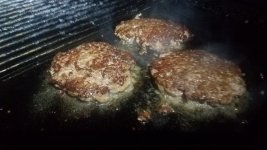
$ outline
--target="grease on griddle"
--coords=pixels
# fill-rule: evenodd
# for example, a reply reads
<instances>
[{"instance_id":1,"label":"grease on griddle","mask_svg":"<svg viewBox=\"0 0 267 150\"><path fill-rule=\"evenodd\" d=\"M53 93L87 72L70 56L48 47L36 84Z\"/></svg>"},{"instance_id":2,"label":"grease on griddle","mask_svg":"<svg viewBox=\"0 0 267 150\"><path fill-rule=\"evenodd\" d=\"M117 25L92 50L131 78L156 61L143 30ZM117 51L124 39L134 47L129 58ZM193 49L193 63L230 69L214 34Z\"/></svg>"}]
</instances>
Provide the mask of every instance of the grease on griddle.
<instances>
[{"instance_id":1,"label":"grease on griddle","mask_svg":"<svg viewBox=\"0 0 267 150\"><path fill-rule=\"evenodd\" d=\"M99 113L103 113L109 110L110 111L116 111L119 109L120 101L117 101L111 104L110 103L100 104L99 102L93 101L86 102L80 101L75 98L71 97L64 93L62 93L62 91L55 88L48 82L48 74L47 74L45 79L41 85L41 87L38 93L34 95L33 102L33 107L32 111L36 113L45 113L50 112L54 110L57 112L61 113L61 117L62 116L73 118L83 118L90 117L90 114L95 111L99 111Z\"/></svg>"}]
</instances>

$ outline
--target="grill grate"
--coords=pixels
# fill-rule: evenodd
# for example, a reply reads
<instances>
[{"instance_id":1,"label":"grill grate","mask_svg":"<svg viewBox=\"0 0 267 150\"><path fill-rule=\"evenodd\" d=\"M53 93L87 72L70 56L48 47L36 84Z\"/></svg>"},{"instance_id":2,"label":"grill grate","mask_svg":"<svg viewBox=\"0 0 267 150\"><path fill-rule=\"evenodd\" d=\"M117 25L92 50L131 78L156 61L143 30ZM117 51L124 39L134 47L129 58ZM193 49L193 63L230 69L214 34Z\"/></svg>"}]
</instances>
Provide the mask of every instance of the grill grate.
<instances>
[{"instance_id":1,"label":"grill grate","mask_svg":"<svg viewBox=\"0 0 267 150\"><path fill-rule=\"evenodd\" d=\"M135 15L140 11L147 8L145 0L131 0L127 1L121 0L104 0L100 1L84 0L22 0L13 0L11 1L1 1L0 4L0 80L5 81L14 77L24 72L42 64L50 60L52 55L58 51L85 40L96 35L104 27L109 25L125 17Z\"/></svg>"}]
</instances>

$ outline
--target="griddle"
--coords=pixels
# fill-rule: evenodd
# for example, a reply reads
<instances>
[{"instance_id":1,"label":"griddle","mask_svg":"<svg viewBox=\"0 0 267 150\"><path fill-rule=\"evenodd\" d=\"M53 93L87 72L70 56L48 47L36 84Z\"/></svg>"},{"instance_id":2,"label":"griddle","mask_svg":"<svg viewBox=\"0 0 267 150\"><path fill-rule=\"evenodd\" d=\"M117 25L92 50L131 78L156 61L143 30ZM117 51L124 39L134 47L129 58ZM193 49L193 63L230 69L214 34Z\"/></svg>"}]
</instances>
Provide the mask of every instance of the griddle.
<instances>
[{"instance_id":1,"label":"griddle","mask_svg":"<svg viewBox=\"0 0 267 150\"><path fill-rule=\"evenodd\" d=\"M267 134L266 83L267 57L266 53L267 45L263 37L266 33L266 12L263 1L252 2L248 1L217 1L177 0L166 1L156 0L149 1L143 0L127 1L117 0L113 1L109 0L98 1L84 0L76 0L72 1L66 0L59 1L49 0L13 0L0 2L0 78L1 82L0 103L0 133L36 133L40 134L64 132L87 135L86 133L121 132L131 133L163 133L178 135L185 132L171 123L166 124L164 118L153 123L145 125L136 120L135 105L136 101L123 104L118 111L111 111L111 113L94 113L90 116L67 120L56 113L61 109L58 101L49 105L49 111L45 113L37 113L33 111L33 101L46 83L47 75L47 70L55 53L68 50L84 42L95 41L104 41L115 44L119 41L113 34L114 28L120 21L133 18L136 14L142 14L142 17L151 17L169 20L186 25L194 34L194 38L190 42L188 48L201 48L216 54L223 58L229 59L239 65L245 74L245 80L251 97L249 108L240 124L224 123L206 126L190 133L243 133L248 135ZM169 122L176 121L169 118ZM142 99L142 95L136 99Z\"/></svg>"}]
</instances>

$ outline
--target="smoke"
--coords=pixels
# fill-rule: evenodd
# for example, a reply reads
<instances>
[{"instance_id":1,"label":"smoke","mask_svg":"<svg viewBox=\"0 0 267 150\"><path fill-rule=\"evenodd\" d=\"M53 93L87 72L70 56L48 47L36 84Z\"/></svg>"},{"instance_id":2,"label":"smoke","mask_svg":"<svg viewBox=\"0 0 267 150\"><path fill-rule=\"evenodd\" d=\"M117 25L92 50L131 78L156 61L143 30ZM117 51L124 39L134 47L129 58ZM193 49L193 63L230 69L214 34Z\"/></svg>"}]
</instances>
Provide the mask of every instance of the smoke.
<instances>
[{"instance_id":1,"label":"smoke","mask_svg":"<svg viewBox=\"0 0 267 150\"><path fill-rule=\"evenodd\" d=\"M149 17L163 19L182 25L186 26L193 35L191 39L186 45L185 49L198 49L205 50L220 56L221 57L232 61L235 63L240 64L247 58L243 52L244 49L246 49L239 41L237 36L240 32L237 25L233 21L228 18L224 16L218 16L210 11L205 11L197 6L200 4L189 1L181 0L173 0L167 1L160 0L151 2L151 9L143 14L143 17Z\"/></svg>"}]
</instances>

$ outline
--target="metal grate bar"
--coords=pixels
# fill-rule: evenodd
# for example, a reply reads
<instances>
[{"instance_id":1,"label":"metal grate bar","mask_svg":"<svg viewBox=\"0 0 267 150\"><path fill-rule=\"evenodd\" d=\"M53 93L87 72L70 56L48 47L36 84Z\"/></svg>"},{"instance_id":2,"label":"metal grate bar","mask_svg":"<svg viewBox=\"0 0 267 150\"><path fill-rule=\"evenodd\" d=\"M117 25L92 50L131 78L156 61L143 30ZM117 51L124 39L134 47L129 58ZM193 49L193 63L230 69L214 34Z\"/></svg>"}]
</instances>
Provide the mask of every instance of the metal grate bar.
<instances>
[{"instance_id":1,"label":"metal grate bar","mask_svg":"<svg viewBox=\"0 0 267 150\"><path fill-rule=\"evenodd\" d=\"M8 47L13 45L24 41L33 37L37 37L37 36L53 30L57 30L66 26L70 26L72 24L68 23L60 23L60 18L67 17L66 15L62 16L57 16L50 21L52 22L47 23L42 26L38 26L36 29L32 29L32 31L27 31L17 34L19 35L14 36L7 36L7 38L2 38L0 41L1 46L0 47L0 51L4 51L1 49L5 49ZM110 9L110 5L115 5L120 6L124 3L122 3L119 5L116 4L118 3L111 3L111 4L105 7L101 8L101 12L97 13L94 13L89 16L84 15L87 13L92 13L90 12L86 12L84 13L80 16L76 16L76 17L75 21L78 22L78 21L88 19L89 17L94 18L96 17L95 14L100 15L107 15ZM0 57L9 55L11 53L16 52L16 50L13 51L5 52L2 54L0 54ZM26 34L32 34L29 36L24 37L26 38L22 38L20 37ZM80 8L82 9L77 9L77 11L83 11L86 9L84 8ZM39 30L43 30L42 29L46 30L46 32L38 32ZM14 34L12 30L11 33L9 32L8 31L9 35ZM1 44L2 42L6 42L6 44ZM70 14L73 15L76 13L74 11L74 14ZM20 28L23 28L23 24L22 27ZM31 24L30 26L32 26Z\"/></svg>"},{"instance_id":2,"label":"metal grate bar","mask_svg":"<svg viewBox=\"0 0 267 150\"><path fill-rule=\"evenodd\" d=\"M14 77L24 72L40 65L50 60L52 55L53 55L58 51L85 40L94 36L98 33L99 29L111 24L115 21L128 15L135 15L139 11L146 8L144 1L141 0L137 1L133 1L121 2L123 1L110 2L109 5L105 5L98 8L99 10L94 12L86 10L86 8L82 7L79 10L75 9L81 13L71 18L69 15L60 15L54 16L47 21L39 20L41 21L36 21L32 24L28 24L23 21L20 21L24 23L20 25L16 30L3 36L2 37L0 33L0 44L7 42L7 44L0 45L0 80L5 81ZM75 22L71 23L67 23L59 21L57 21L62 18L62 19L69 20L75 19ZM20 34L14 35L14 33L21 32L19 31L24 31ZM30 30L24 30L23 26ZM11 37L5 37L10 33ZM109 0L105 0L106 2Z\"/></svg>"}]
</instances>

